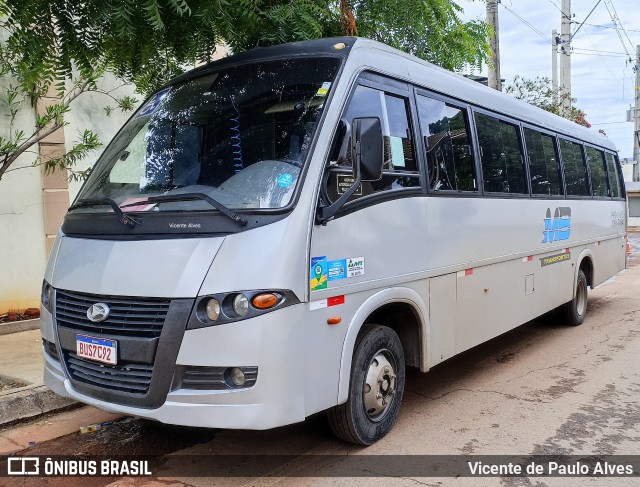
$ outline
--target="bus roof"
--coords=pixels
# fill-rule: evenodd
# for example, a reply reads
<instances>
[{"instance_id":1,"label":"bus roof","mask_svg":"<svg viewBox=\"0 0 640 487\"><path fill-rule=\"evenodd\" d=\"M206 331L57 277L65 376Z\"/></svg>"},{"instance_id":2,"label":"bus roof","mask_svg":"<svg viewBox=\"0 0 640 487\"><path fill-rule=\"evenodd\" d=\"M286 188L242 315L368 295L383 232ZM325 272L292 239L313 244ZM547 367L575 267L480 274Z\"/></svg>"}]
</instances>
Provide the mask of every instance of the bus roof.
<instances>
[{"instance_id":1,"label":"bus roof","mask_svg":"<svg viewBox=\"0 0 640 487\"><path fill-rule=\"evenodd\" d=\"M347 58L351 70L367 69L399 78L422 87L516 119L596 145L617 151L612 141L595 131L493 89L377 41L359 37L336 37L290 43L254 49L233 55L192 70L170 82L171 84L182 82L205 73L229 66L257 61L263 59L273 59L300 56L316 56L329 55Z\"/></svg>"}]
</instances>

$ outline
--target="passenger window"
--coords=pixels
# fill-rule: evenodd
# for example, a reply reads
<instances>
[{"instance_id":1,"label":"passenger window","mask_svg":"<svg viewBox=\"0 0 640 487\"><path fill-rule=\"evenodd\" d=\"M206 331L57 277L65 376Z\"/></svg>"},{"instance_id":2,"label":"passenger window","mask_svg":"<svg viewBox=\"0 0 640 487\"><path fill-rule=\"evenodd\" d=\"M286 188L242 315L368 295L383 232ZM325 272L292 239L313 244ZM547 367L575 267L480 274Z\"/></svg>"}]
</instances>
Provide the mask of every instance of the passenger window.
<instances>
[{"instance_id":1,"label":"passenger window","mask_svg":"<svg viewBox=\"0 0 640 487\"><path fill-rule=\"evenodd\" d=\"M560 146L562 159L564 168L567 196L589 196L590 194L585 164L583 158L581 145L560 138Z\"/></svg>"},{"instance_id":2,"label":"passenger window","mask_svg":"<svg viewBox=\"0 0 640 487\"><path fill-rule=\"evenodd\" d=\"M601 151L591 147L586 147L587 162L590 170L592 190L593 196L604 197L609 196L607 181L606 169L604 157L604 153Z\"/></svg>"},{"instance_id":3,"label":"passenger window","mask_svg":"<svg viewBox=\"0 0 640 487\"><path fill-rule=\"evenodd\" d=\"M412 131L409 121L409 107L407 99L375 89L359 85L356 89L343 117L341 117L351 125L354 118L365 117L377 117L381 121L384 145L384 165L383 176L379 181L363 182L350 200L376 193L393 190L420 186L420 178L411 135ZM334 201L353 184L351 154L341 165L332 166L329 170L326 189L329 200ZM334 142L331 159L335 162L345 134L340 132Z\"/></svg>"},{"instance_id":4,"label":"passenger window","mask_svg":"<svg viewBox=\"0 0 640 487\"><path fill-rule=\"evenodd\" d=\"M611 189L611 193L612 197L617 198L621 196L620 184L620 180L619 175L617 169L618 168L614 154L608 153L607 152L606 157L608 169L609 184Z\"/></svg>"},{"instance_id":5,"label":"passenger window","mask_svg":"<svg viewBox=\"0 0 640 487\"><path fill-rule=\"evenodd\" d=\"M528 188L525 177L525 170L517 126L477 112L475 118L479 142L485 192L528 194Z\"/></svg>"},{"instance_id":6,"label":"passenger window","mask_svg":"<svg viewBox=\"0 0 640 487\"><path fill-rule=\"evenodd\" d=\"M555 143L553 137L525 127L524 132L527 155L529 163L532 192L535 195L560 195L564 193L561 182L560 173L560 168L556 152Z\"/></svg>"},{"instance_id":7,"label":"passenger window","mask_svg":"<svg viewBox=\"0 0 640 487\"><path fill-rule=\"evenodd\" d=\"M455 107L444 102L423 96L418 96L418 109L420 122L427 158L427 163L429 182L429 187L434 190L477 191L476 177L470 142L467 114L466 110Z\"/></svg>"}]
</instances>

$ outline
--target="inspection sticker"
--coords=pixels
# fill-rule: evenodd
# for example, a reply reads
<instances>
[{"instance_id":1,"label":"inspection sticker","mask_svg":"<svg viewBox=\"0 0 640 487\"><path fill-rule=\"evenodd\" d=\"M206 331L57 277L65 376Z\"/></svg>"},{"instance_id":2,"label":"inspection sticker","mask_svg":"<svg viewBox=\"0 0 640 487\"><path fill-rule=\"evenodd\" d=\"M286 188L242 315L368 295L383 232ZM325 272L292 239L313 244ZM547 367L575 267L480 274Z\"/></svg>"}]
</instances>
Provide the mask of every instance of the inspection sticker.
<instances>
[{"instance_id":1,"label":"inspection sticker","mask_svg":"<svg viewBox=\"0 0 640 487\"><path fill-rule=\"evenodd\" d=\"M331 86L331 82L324 82L320 88L318 90L316 94L318 96L326 96Z\"/></svg>"},{"instance_id":2,"label":"inspection sticker","mask_svg":"<svg viewBox=\"0 0 640 487\"><path fill-rule=\"evenodd\" d=\"M279 176L277 180L277 184L281 187L285 188L289 188L294 182L294 179L292 175L287 173L284 173Z\"/></svg>"},{"instance_id":3,"label":"inspection sticker","mask_svg":"<svg viewBox=\"0 0 640 487\"><path fill-rule=\"evenodd\" d=\"M327 265L328 275L328 281L344 279L347 277L346 272L346 259L338 260L328 261Z\"/></svg>"},{"instance_id":4,"label":"inspection sticker","mask_svg":"<svg viewBox=\"0 0 640 487\"><path fill-rule=\"evenodd\" d=\"M328 288L327 287L327 264L326 255L321 257L312 257L311 261L310 272L310 291L316 291Z\"/></svg>"},{"instance_id":5,"label":"inspection sticker","mask_svg":"<svg viewBox=\"0 0 640 487\"><path fill-rule=\"evenodd\" d=\"M364 275L365 271L365 261L364 257L358 257L354 258L350 258L346 259L347 263L347 277L349 278Z\"/></svg>"}]
</instances>

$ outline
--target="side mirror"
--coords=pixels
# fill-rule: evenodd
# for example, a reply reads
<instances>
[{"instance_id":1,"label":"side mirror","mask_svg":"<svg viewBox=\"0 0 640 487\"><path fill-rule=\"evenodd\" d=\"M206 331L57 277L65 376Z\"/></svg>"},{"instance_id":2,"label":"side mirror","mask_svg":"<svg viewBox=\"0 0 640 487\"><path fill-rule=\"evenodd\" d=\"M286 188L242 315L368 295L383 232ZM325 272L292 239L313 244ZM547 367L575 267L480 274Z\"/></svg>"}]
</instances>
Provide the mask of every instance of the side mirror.
<instances>
[{"instance_id":1,"label":"side mirror","mask_svg":"<svg viewBox=\"0 0 640 487\"><path fill-rule=\"evenodd\" d=\"M344 127L345 139L341 147L339 158L346 159L346 148L350 146L354 181L352 185L334 202L328 206L318 208L317 223L326 224L358 189L363 181L376 181L381 180L384 160L383 139L380 119L375 117L367 117L365 118L354 118L351 127L345 123Z\"/></svg>"},{"instance_id":2,"label":"side mirror","mask_svg":"<svg viewBox=\"0 0 640 487\"><path fill-rule=\"evenodd\" d=\"M383 139L381 123L379 118L375 117L353 118L352 127L351 148L354 177L360 170L360 181L379 181L382 177L384 158Z\"/></svg>"}]
</instances>

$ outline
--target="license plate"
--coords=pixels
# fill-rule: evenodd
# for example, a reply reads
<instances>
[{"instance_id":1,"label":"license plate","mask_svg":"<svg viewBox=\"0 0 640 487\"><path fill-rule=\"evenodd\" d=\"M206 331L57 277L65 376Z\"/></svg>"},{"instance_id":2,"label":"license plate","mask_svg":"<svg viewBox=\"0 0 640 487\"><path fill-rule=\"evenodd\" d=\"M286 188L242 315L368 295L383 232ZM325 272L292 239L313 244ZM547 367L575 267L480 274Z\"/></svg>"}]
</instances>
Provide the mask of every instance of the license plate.
<instances>
[{"instance_id":1,"label":"license plate","mask_svg":"<svg viewBox=\"0 0 640 487\"><path fill-rule=\"evenodd\" d=\"M115 365L117 364L117 342L114 340L92 337L83 335L77 335L76 348L78 357L94 361Z\"/></svg>"}]
</instances>

